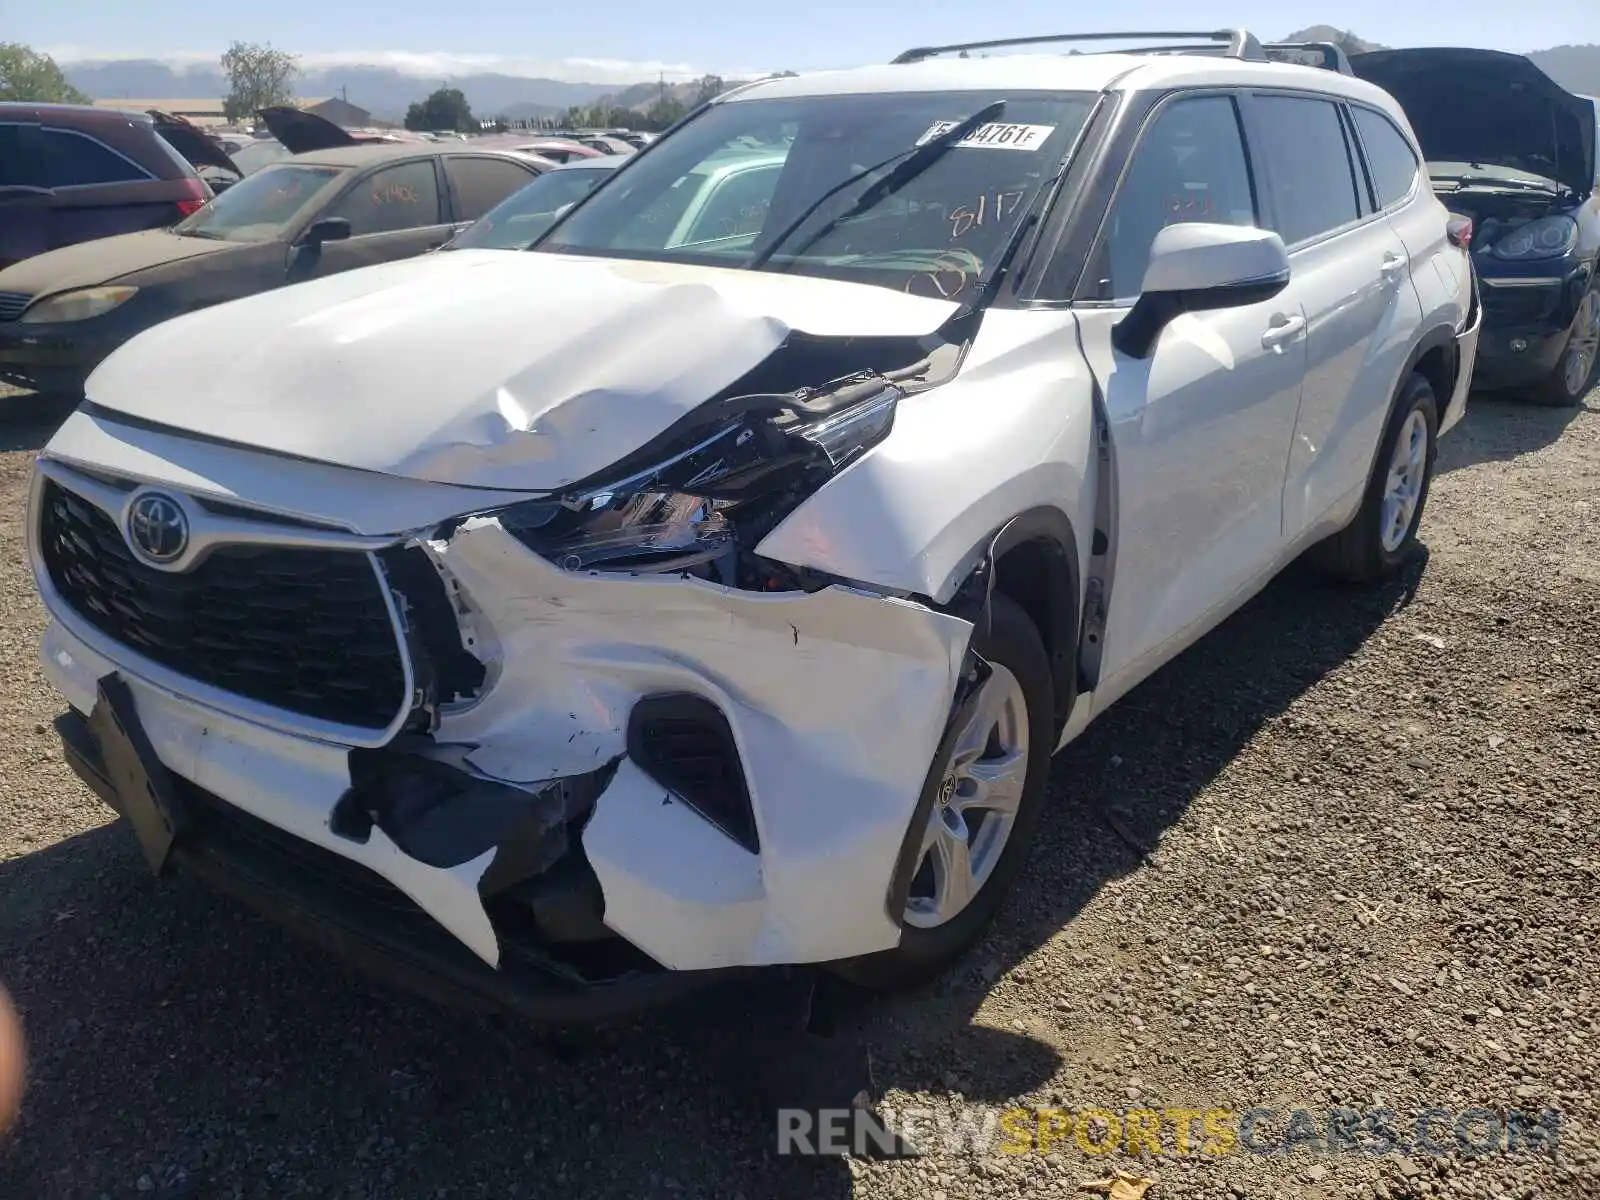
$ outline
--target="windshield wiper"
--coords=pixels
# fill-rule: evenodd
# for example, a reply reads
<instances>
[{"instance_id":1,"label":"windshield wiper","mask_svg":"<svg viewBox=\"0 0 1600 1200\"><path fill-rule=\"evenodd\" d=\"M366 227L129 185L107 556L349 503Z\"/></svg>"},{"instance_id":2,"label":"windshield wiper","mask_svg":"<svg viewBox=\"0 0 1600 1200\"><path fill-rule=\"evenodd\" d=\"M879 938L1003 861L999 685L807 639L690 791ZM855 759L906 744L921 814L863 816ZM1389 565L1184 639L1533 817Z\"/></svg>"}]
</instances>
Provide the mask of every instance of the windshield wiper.
<instances>
[{"instance_id":1,"label":"windshield wiper","mask_svg":"<svg viewBox=\"0 0 1600 1200\"><path fill-rule=\"evenodd\" d=\"M893 165L888 174L870 186L844 211L820 225L790 256L797 256L842 222L872 207L905 185L932 165L946 150L1001 114L1008 102L1000 99L987 105L923 144L913 146L856 173L826 191L816 200L807 206L746 264L746 269L758 269L767 263L788 239L835 195L862 179Z\"/></svg>"},{"instance_id":2,"label":"windshield wiper","mask_svg":"<svg viewBox=\"0 0 1600 1200\"><path fill-rule=\"evenodd\" d=\"M1472 186L1489 186L1521 191L1534 190L1545 192L1554 192L1559 190L1555 184L1520 177L1506 176L1484 172L1474 172L1457 175L1438 175L1430 176L1431 181L1454 183L1459 187Z\"/></svg>"},{"instance_id":3,"label":"windshield wiper","mask_svg":"<svg viewBox=\"0 0 1600 1200\"><path fill-rule=\"evenodd\" d=\"M178 236L183 236L211 240L225 240L224 235L206 230L182 230L174 229L173 232Z\"/></svg>"}]
</instances>

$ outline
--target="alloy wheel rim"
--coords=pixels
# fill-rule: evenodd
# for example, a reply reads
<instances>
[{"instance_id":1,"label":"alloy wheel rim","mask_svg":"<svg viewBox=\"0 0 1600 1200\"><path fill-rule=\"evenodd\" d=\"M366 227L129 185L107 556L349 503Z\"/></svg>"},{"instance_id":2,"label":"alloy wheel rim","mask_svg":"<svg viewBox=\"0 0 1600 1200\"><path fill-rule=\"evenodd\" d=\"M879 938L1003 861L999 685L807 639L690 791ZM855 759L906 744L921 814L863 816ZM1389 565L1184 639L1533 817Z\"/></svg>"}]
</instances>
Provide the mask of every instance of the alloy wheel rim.
<instances>
[{"instance_id":1,"label":"alloy wheel rim","mask_svg":"<svg viewBox=\"0 0 1600 1200\"><path fill-rule=\"evenodd\" d=\"M991 674L983 685L970 716L958 734L951 760L926 826L903 918L908 926L927 929L944 925L964 911L991 877L1009 841L1023 795L1029 760L1027 703L1019 681L1005 666L990 662Z\"/></svg>"},{"instance_id":2,"label":"alloy wheel rim","mask_svg":"<svg viewBox=\"0 0 1600 1200\"><path fill-rule=\"evenodd\" d=\"M1403 426L1391 457L1381 509L1381 541L1385 552L1393 553L1400 548L1409 534L1419 505L1426 474L1428 435L1426 419L1421 409L1412 409Z\"/></svg>"},{"instance_id":3,"label":"alloy wheel rim","mask_svg":"<svg viewBox=\"0 0 1600 1200\"><path fill-rule=\"evenodd\" d=\"M1564 381L1569 394L1577 396L1582 393L1592 373L1597 351L1600 351L1600 290L1591 289L1585 296L1565 358Z\"/></svg>"}]
</instances>

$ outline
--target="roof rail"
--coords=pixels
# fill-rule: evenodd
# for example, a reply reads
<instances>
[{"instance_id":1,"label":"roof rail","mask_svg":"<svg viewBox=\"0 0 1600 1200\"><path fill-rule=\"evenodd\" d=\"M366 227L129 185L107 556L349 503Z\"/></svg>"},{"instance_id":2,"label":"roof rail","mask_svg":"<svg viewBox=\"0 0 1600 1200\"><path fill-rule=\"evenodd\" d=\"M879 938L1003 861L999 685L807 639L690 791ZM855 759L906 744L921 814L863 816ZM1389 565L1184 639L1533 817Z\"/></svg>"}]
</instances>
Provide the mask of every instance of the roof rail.
<instances>
[{"instance_id":1,"label":"roof rail","mask_svg":"<svg viewBox=\"0 0 1600 1200\"><path fill-rule=\"evenodd\" d=\"M947 45L918 47L905 51L891 60L895 64L914 63L943 53L1076 41L1115 41L1142 38L1179 39L1201 39L1209 43L1224 43L1226 57L1254 61L1267 61L1262 45L1251 33L1242 29L1208 31L1151 31L1075 33L1013 38Z\"/></svg>"},{"instance_id":2,"label":"roof rail","mask_svg":"<svg viewBox=\"0 0 1600 1200\"><path fill-rule=\"evenodd\" d=\"M1354 75L1349 60L1342 48L1330 42L1263 43L1262 49L1269 60L1333 70L1346 75ZM1181 54L1199 54L1222 55L1226 48L1215 43L1141 46L1121 49L1117 53L1162 55ZM1313 62L1291 59L1287 55L1316 55L1317 61Z\"/></svg>"},{"instance_id":3,"label":"roof rail","mask_svg":"<svg viewBox=\"0 0 1600 1200\"><path fill-rule=\"evenodd\" d=\"M1346 75L1353 75L1349 60L1344 50L1333 42L1278 42L1264 44L1263 49L1270 59L1275 52L1282 53L1288 52L1313 53L1320 56L1321 61L1314 65Z\"/></svg>"}]
</instances>

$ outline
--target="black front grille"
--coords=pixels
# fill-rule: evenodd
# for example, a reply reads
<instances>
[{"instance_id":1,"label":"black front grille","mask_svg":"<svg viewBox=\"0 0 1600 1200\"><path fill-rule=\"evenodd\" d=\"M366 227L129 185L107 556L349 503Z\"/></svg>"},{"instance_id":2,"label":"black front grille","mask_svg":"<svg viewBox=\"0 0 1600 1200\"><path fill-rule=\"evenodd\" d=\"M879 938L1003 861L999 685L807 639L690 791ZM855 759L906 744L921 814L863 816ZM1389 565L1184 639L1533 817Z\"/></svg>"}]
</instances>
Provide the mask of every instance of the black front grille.
<instances>
[{"instance_id":1,"label":"black front grille","mask_svg":"<svg viewBox=\"0 0 1600 1200\"><path fill-rule=\"evenodd\" d=\"M12 321L17 320L33 298L32 294L0 291L0 321Z\"/></svg>"},{"instance_id":2,"label":"black front grille","mask_svg":"<svg viewBox=\"0 0 1600 1200\"><path fill-rule=\"evenodd\" d=\"M189 572L171 573L148 567L133 557L115 523L105 512L50 480L43 485L39 548L55 590L77 614L101 632L147 658L198 681L256 701L315 718L370 729L386 728L408 700L399 648L378 579L366 553L340 550L240 547L220 547Z\"/></svg>"}]
</instances>

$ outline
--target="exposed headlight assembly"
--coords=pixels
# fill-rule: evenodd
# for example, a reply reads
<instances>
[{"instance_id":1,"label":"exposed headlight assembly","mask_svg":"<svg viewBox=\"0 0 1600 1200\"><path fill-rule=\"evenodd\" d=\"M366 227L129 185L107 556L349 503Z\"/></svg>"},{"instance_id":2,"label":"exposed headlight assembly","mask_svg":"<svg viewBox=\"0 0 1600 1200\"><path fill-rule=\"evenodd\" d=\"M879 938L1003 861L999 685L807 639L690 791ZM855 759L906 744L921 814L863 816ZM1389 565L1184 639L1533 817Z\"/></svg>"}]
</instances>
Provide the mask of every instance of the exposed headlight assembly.
<instances>
[{"instance_id":1,"label":"exposed headlight assembly","mask_svg":"<svg viewBox=\"0 0 1600 1200\"><path fill-rule=\"evenodd\" d=\"M1547 259L1563 256L1573 248L1578 236L1578 225L1572 217L1565 215L1552 215L1528 222L1494 244L1488 252L1495 258L1511 261Z\"/></svg>"},{"instance_id":2,"label":"exposed headlight assembly","mask_svg":"<svg viewBox=\"0 0 1600 1200\"><path fill-rule=\"evenodd\" d=\"M729 403L740 415L659 461L601 486L581 487L560 497L522 503L493 513L515 537L564 569L654 573L692 570L737 585L736 549L750 549L806 497L889 433L901 389L885 377L869 372L809 394L750 396Z\"/></svg>"},{"instance_id":3,"label":"exposed headlight assembly","mask_svg":"<svg viewBox=\"0 0 1600 1200\"><path fill-rule=\"evenodd\" d=\"M49 296L35 302L24 311L20 319L22 323L58 323L79 321L99 316L116 308L134 296L140 289L129 286L103 286L80 289Z\"/></svg>"}]
</instances>

